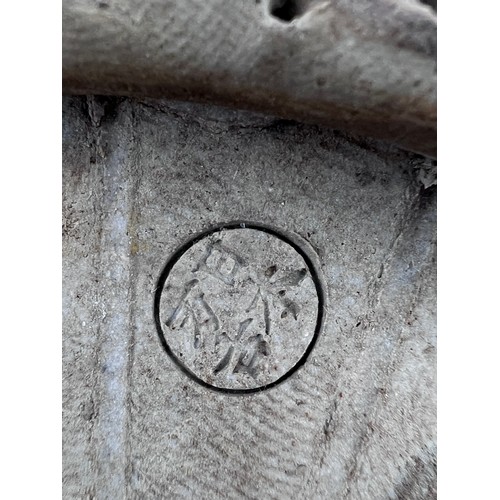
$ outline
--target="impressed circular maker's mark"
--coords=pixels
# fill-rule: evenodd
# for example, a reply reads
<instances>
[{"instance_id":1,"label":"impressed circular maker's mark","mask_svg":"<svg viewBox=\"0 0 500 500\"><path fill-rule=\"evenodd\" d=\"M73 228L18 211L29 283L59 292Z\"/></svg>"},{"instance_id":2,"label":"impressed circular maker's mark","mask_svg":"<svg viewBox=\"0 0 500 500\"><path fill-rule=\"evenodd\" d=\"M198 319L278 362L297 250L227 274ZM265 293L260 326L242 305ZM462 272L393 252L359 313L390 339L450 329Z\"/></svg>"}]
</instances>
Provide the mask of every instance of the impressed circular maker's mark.
<instances>
[{"instance_id":1,"label":"impressed circular maker's mark","mask_svg":"<svg viewBox=\"0 0 500 500\"><path fill-rule=\"evenodd\" d=\"M250 392L272 386L286 378L294 369L304 362L318 333L321 315L321 295L316 272L311 261L303 249L281 234L267 228L242 224L224 226L196 238L180 249L168 263L160 280L155 303L155 314L160 336L166 350L183 371L203 385L230 392Z\"/></svg>"}]
</instances>

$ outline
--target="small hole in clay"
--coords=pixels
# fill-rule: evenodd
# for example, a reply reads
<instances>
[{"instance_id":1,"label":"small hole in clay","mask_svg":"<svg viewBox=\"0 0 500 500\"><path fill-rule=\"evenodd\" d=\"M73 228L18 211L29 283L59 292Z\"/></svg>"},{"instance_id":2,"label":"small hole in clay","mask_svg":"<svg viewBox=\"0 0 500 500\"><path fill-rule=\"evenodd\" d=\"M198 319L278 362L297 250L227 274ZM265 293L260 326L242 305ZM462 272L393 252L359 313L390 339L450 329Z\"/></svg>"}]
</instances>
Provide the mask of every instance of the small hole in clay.
<instances>
[{"instance_id":1,"label":"small hole in clay","mask_svg":"<svg viewBox=\"0 0 500 500\"><path fill-rule=\"evenodd\" d=\"M327 82L325 77L324 77L321 76L316 78L316 85L319 87L324 87Z\"/></svg>"},{"instance_id":2,"label":"small hole in clay","mask_svg":"<svg viewBox=\"0 0 500 500\"><path fill-rule=\"evenodd\" d=\"M271 15L285 22L290 22L297 17L302 13L303 1L299 0L272 0L270 3L270 11Z\"/></svg>"},{"instance_id":3,"label":"small hole in clay","mask_svg":"<svg viewBox=\"0 0 500 500\"><path fill-rule=\"evenodd\" d=\"M265 272L266 277L272 277L277 271L277 266L275 265L273 265L269 267Z\"/></svg>"}]
</instances>

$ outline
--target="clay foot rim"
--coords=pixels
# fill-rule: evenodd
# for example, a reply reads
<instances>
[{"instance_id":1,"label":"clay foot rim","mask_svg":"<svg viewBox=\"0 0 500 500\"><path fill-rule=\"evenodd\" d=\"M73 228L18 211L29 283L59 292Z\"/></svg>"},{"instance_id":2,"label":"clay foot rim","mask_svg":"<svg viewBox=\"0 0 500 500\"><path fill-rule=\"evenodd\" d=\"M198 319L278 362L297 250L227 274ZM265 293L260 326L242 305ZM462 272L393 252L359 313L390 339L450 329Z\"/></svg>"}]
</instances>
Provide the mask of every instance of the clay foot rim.
<instances>
[{"instance_id":1,"label":"clay foot rim","mask_svg":"<svg viewBox=\"0 0 500 500\"><path fill-rule=\"evenodd\" d=\"M216 0L115 2L87 0L65 0L62 5L63 20L62 41L62 87L66 94L114 95L170 99L201 102L264 113L281 118L302 121L388 141L415 152L436 158L436 72L437 18L435 10L421 2L355 0L280 0L228 2Z\"/></svg>"},{"instance_id":2,"label":"clay foot rim","mask_svg":"<svg viewBox=\"0 0 500 500\"><path fill-rule=\"evenodd\" d=\"M316 258L305 242L297 235L256 223L239 221L219 225L201 233L180 247L168 261L158 281L154 303L154 315L159 336L166 353L184 373L203 386L217 391L239 394L256 392L271 388L285 380L305 363L314 346L322 327L325 295Z\"/></svg>"}]
</instances>

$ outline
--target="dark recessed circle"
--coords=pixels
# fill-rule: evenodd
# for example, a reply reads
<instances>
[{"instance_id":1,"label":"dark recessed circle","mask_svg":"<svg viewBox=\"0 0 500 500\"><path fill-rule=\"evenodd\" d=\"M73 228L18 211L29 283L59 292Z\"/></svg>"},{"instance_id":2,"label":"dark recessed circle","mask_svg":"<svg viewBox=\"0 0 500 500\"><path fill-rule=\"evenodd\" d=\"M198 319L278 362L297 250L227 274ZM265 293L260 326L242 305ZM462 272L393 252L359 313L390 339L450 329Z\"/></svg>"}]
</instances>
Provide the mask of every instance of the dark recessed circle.
<instances>
[{"instance_id":1,"label":"dark recessed circle","mask_svg":"<svg viewBox=\"0 0 500 500\"><path fill-rule=\"evenodd\" d=\"M317 339L323 320L323 292L317 272L308 251L299 238L258 224L237 222L222 225L198 235L178 249L168 262L160 277L155 295L154 310L156 324L161 341L166 351L183 372L205 387L231 393L246 393L264 390L283 381L305 362Z\"/></svg>"}]
</instances>

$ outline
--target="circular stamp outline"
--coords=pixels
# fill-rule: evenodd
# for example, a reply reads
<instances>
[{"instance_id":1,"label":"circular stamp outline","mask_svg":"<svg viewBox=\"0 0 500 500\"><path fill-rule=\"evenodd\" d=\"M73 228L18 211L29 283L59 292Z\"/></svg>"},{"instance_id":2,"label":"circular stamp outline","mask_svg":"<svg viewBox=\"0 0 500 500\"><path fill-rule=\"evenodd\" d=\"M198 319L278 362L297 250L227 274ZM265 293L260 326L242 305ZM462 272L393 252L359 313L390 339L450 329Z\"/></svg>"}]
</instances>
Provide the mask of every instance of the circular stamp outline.
<instances>
[{"instance_id":1,"label":"circular stamp outline","mask_svg":"<svg viewBox=\"0 0 500 500\"><path fill-rule=\"evenodd\" d=\"M306 249L299 242L302 238L294 234L289 234L266 225L254 222L236 221L221 224L201 232L180 246L168 260L159 277L155 290L153 311L156 328L163 348L178 368L191 379L200 385L213 391L231 394L249 394L264 391L281 384L305 364L317 341L323 326L325 311L325 300L326 294L319 270ZM305 351L295 365L277 380L259 387L243 389L223 388L208 383L201 379L188 368L172 351L168 344L161 325L160 314L160 303L164 285L172 269L177 262L190 248L209 235L227 230L240 229L246 228L263 231L276 237L288 244L303 258L311 274L312 279L315 286L318 300L318 311L315 330L312 338Z\"/></svg>"}]
</instances>

